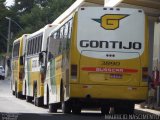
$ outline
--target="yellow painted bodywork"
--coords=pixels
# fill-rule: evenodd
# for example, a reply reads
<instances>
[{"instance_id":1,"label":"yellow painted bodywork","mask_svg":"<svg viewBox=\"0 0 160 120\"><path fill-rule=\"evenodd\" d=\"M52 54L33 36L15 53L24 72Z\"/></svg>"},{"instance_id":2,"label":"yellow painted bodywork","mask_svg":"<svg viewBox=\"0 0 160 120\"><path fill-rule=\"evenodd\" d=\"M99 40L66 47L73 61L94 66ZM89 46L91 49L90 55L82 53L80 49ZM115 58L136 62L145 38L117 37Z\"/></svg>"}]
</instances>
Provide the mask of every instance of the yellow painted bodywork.
<instances>
[{"instance_id":1,"label":"yellow painted bodywork","mask_svg":"<svg viewBox=\"0 0 160 120\"><path fill-rule=\"evenodd\" d=\"M147 97L148 90L148 86L147 81L143 80L142 75L142 68L148 68L148 23L146 18L145 33L145 46L143 54L139 57L133 59L123 60L106 60L104 61L115 62L119 62L120 64L119 68L132 69L138 70L136 71L138 72L125 73L121 73L113 72L112 74L119 74L123 77L120 79L114 78L110 78L111 74L111 73L87 72L82 70L83 67L91 66L92 67L102 67L117 68L117 66L109 66L100 64L105 60L99 58L99 59L92 58L81 55L77 49L77 21L78 17L77 12L76 12L73 18L73 24L71 41L69 62L70 68L68 76L69 76L69 82L66 81L65 77L63 77L65 72L64 71L61 67L55 67L55 73L56 85L57 93L56 91L57 98L57 102L60 102L60 89L61 79L63 83L65 91L65 100L69 99L70 98L86 98L87 94L91 96L91 98L100 99L109 99L122 100L141 101L145 100ZM71 73L71 65L76 65L77 67L77 77L72 78ZM56 61L61 61L62 63L62 56L59 56L55 58L55 63L59 65L60 64Z\"/></svg>"},{"instance_id":2,"label":"yellow painted bodywork","mask_svg":"<svg viewBox=\"0 0 160 120\"><path fill-rule=\"evenodd\" d=\"M32 97L34 96L33 92L34 94L34 82L38 83L37 84L37 97L43 97L44 95L44 83L41 82L41 75L40 71L34 71L30 70L32 69L32 61L31 63L32 59L31 61L32 58L28 58L29 60L28 59L29 63L30 68L29 66L27 74L29 74L28 81L29 79L29 85L28 90L29 88L28 92L29 90L29 96L33 96Z\"/></svg>"},{"instance_id":3,"label":"yellow painted bodywork","mask_svg":"<svg viewBox=\"0 0 160 120\"><path fill-rule=\"evenodd\" d=\"M17 87L17 91L15 92L19 93L17 92L22 92L22 79L19 78L19 73L22 73L23 75L24 70L23 72L24 68L24 65L20 65L20 56L22 56L22 51L24 46L23 43L23 37L20 37L17 42L20 42L19 51L19 56L15 58L13 58L12 63L12 70L13 74L12 72L13 76L13 85L14 83ZM15 88L12 89L15 90Z\"/></svg>"},{"instance_id":4,"label":"yellow painted bodywork","mask_svg":"<svg viewBox=\"0 0 160 120\"><path fill-rule=\"evenodd\" d=\"M120 75L122 75L122 79L110 79L110 73L103 73L85 72L81 70L81 68L87 66L98 67L102 67L117 68L117 66L105 66L100 63L104 60L99 59L95 59L84 56L79 53L76 47L77 46L77 42L76 37L77 39L77 32L76 34L77 28L77 12L74 18L73 33L71 47L70 51L71 55L71 64L77 65L77 71L78 71L77 75L77 79L70 79L70 90L69 88L70 93L68 97L71 98L85 98L87 94L90 94L92 98L110 99L131 100L144 100L147 98L148 86L147 81L142 80L142 68L144 67L148 68L148 24L147 19L146 17L145 30L145 46L143 54L138 58L131 59L127 60L107 60L110 62L120 62L120 68L133 68L139 71L136 73L124 73ZM87 88L83 88L82 86L84 85L88 85L91 87ZM78 61L81 59L83 61ZM116 72L112 74L117 74Z\"/></svg>"},{"instance_id":5,"label":"yellow painted bodywork","mask_svg":"<svg viewBox=\"0 0 160 120\"><path fill-rule=\"evenodd\" d=\"M147 91L148 93L148 88L146 87L138 87L122 86L117 86L101 85L91 85L75 84L70 84L70 96L76 98L86 98L88 94L93 99L113 99L130 100L144 100L146 99Z\"/></svg>"}]
</instances>

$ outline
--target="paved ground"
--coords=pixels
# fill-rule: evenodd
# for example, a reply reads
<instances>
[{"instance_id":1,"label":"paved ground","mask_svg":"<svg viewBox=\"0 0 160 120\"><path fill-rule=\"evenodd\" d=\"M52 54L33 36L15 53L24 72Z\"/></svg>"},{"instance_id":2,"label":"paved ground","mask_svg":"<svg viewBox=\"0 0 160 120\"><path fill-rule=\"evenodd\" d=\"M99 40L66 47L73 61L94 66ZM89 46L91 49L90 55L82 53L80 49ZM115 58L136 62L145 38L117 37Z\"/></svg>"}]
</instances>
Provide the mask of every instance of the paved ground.
<instances>
[{"instance_id":1,"label":"paved ground","mask_svg":"<svg viewBox=\"0 0 160 120\"><path fill-rule=\"evenodd\" d=\"M10 85L10 81L8 80L0 80L0 120L44 120L48 119L52 120L76 120L92 120L111 119L115 119L113 118L107 118L112 116L104 116L100 114L100 111L82 111L82 114L78 115L68 114L70 115L62 114L61 110L58 110L58 113L54 114L56 113L52 114L48 113L48 109L46 108L37 107L30 103L28 103L24 100L19 99L15 98L16 97L11 94ZM160 111L145 109L143 109L139 108L139 105L136 105L135 110L135 116L130 116L130 120L132 117L132 119L136 117L137 118L145 117L147 119L153 117L156 119L160 119ZM120 115L122 116L115 116L125 120L126 116L124 115ZM142 116L143 115L145 116Z\"/></svg>"}]
</instances>

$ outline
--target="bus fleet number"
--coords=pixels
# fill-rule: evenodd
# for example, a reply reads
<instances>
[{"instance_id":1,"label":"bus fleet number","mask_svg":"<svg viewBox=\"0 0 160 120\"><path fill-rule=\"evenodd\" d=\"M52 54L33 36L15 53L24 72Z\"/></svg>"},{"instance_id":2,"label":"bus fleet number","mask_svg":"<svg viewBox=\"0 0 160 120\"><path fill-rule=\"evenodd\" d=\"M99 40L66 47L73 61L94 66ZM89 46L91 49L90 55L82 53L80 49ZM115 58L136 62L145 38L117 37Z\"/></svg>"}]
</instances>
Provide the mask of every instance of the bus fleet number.
<instances>
[{"instance_id":1,"label":"bus fleet number","mask_svg":"<svg viewBox=\"0 0 160 120\"><path fill-rule=\"evenodd\" d=\"M104 61L103 60L102 65L113 66L119 66L120 64L120 62L114 62Z\"/></svg>"}]
</instances>

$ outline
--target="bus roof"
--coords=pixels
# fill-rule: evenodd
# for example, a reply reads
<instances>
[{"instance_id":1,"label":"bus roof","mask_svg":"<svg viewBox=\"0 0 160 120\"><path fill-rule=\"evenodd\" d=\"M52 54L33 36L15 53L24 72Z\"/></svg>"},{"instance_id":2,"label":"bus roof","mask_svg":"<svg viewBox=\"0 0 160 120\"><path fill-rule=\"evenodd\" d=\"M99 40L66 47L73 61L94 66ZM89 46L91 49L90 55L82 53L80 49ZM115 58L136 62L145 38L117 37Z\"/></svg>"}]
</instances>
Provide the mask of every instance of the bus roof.
<instances>
[{"instance_id":1,"label":"bus roof","mask_svg":"<svg viewBox=\"0 0 160 120\"><path fill-rule=\"evenodd\" d=\"M15 40L14 41L13 43L15 43L19 41L20 41L20 39L26 36L31 35L29 34L23 34L23 35Z\"/></svg>"},{"instance_id":2,"label":"bus roof","mask_svg":"<svg viewBox=\"0 0 160 120\"><path fill-rule=\"evenodd\" d=\"M104 0L78 0L72 4L69 8L56 19L52 24L61 24L59 23L63 22L63 20L67 18L69 16L81 6L94 6L99 5L97 6L102 5L104 4Z\"/></svg>"},{"instance_id":3,"label":"bus roof","mask_svg":"<svg viewBox=\"0 0 160 120\"><path fill-rule=\"evenodd\" d=\"M31 34L30 34L29 38L30 38L39 34L43 32L47 29L51 27L55 27L57 25L49 24L39 30Z\"/></svg>"}]
</instances>

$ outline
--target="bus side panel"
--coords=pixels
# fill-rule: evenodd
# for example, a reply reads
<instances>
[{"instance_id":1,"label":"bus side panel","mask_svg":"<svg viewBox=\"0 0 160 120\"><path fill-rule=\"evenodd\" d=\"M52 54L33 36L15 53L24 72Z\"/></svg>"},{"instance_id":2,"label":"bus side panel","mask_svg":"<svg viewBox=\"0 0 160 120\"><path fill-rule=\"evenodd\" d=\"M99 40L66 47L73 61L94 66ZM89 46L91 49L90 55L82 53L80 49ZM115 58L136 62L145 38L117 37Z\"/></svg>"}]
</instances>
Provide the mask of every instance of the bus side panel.
<instances>
[{"instance_id":1,"label":"bus side panel","mask_svg":"<svg viewBox=\"0 0 160 120\"><path fill-rule=\"evenodd\" d=\"M23 65L20 65L20 57L22 56L23 44L23 39L21 36L20 41L20 45L19 52L18 65L18 73L17 71L18 76L17 87L17 92L23 93L22 92L22 76L21 76L23 73L22 74L23 70Z\"/></svg>"},{"instance_id":2,"label":"bus side panel","mask_svg":"<svg viewBox=\"0 0 160 120\"><path fill-rule=\"evenodd\" d=\"M145 35L144 33L145 37L145 50L141 57L141 62L142 60L141 65L142 63L142 70L144 68L148 68L149 70L149 42L148 44L149 40L149 26L147 25L149 25L148 21L148 17L146 17L145 22ZM140 86L144 86L148 87L148 79L145 79L144 81L143 77L141 82L140 80ZM149 73L147 73L150 71L145 71L147 72L146 74L148 77ZM146 96L147 98L147 95Z\"/></svg>"},{"instance_id":3,"label":"bus side panel","mask_svg":"<svg viewBox=\"0 0 160 120\"><path fill-rule=\"evenodd\" d=\"M12 77L13 75L12 82L12 90L15 91L15 86L16 88L15 84L17 83L19 77L17 73L19 72L18 69L18 58L14 58L12 61Z\"/></svg>"},{"instance_id":4,"label":"bus side panel","mask_svg":"<svg viewBox=\"0 0 160 120\"><path fill-rule=\"evenodd\" d=\"M43 96L43 92L41 86L43 87L41 83L40 74L39 68L38 65L39 67L38 62L38 57L33 57L35 58L28 58L27 63L27 72L28 70L27 74L28 78L27 76L28 84L29 88L28 86L29 96L33 96L34 88L35 87L37 87L37 97ZM36 85L36 86L33 85L37 84Z\"/></svg>"},{"instance_id":5,"label":"bus side panel","mask_svg":"<svg viewBox=\"0 0 160 120\"><path fill-rule=\"evenodd\" d=\"M48 81L49 93L49 103L55 103L60 102L60 93L61 87L61 83L62 81L65 86L65 82L63 81L66 81L62 79L62 72L63 74L62 67L62 55L59 56L52 60L48 62L48 65L47 70L48 68L46 75L47 75L46 77L46 81Z\"/></svg>"},{"instance_id":6,"label":"bus side panel","mask_svg":"<svg viewBox=\"0 0 160 120\"><path fill-rule=\"evenodd\" d=\"M26 60L26 72L27 70L26 75L26 86L27 96L33 96L33 86L32 88L33 84L33 83L31 79L31 60L32 59L28 58Z\"/></svg>"}]
</instances>

